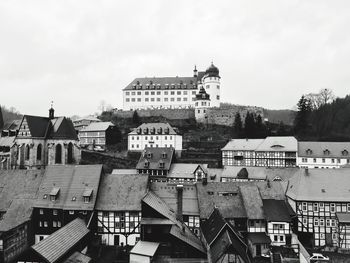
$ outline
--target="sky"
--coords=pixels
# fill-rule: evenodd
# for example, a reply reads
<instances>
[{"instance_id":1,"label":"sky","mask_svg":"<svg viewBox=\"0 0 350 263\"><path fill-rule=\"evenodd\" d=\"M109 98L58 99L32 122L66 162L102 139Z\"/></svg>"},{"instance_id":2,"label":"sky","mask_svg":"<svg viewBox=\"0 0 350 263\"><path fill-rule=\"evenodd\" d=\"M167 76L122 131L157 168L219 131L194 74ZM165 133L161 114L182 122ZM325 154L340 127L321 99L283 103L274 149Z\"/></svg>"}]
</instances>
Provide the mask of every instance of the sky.
<instances>
[{"instance_id":1,"label":"sky","mask_svg":"<svg viewBox=\"0 0 350 263\"><path fill-rule=\"evenodd\" d=\"M171 0L124 1L114 0L62 0L58 1L44 0L2 0L0 6L0 104L15 108L23 114L47 115L51 100L58 116L86 115L98 112L102 101L114 108L122 108L122 89L137 77L192 76L194 65L203 72L212 62L220 69L222 101L235 104L260 106L271 109L293 109L301 95L318 91L324 88L332 89L336 96L343 97L350 93L350 1L310 0L306 1L286 0L243 0L213 1Z\"/></svg>"}]
</instances>

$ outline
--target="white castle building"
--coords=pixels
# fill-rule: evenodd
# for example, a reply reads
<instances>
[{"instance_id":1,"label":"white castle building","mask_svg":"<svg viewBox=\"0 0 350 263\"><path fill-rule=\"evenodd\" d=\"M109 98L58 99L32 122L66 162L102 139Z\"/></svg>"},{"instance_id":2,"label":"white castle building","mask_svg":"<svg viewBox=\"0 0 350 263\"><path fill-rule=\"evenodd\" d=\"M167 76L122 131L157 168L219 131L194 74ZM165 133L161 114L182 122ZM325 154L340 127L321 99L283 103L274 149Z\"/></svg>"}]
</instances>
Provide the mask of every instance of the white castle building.
<instances>
[{"instance_id":1,"label":"white castle building","mask_svg":"<svg viewBox=\"0 0 350 263\"><path fill-rule=\"evenodd\" d=\"M137 78L130 83L127 87L123 89L123 110L154 109L159 109L164 108L168 109L185 108L195 108L196 96L202 87L203 87L210 98L208 107L220 107L220 82L219 69L212 63L205 72L200 72L195 68L192 77L165 77L143 78Z\"/></svg>"}]
</instances>

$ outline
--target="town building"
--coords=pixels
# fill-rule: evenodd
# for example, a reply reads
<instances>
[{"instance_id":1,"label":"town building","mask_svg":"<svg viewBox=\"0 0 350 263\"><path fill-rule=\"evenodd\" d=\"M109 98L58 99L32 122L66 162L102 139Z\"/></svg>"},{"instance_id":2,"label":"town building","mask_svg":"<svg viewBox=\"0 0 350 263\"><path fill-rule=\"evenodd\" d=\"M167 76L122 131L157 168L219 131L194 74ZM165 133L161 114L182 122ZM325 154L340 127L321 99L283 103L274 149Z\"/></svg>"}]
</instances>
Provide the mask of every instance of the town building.
<instances>
[{"instance_id":1,"label":"town building","mask_svg":"<svg viewBox=\"0 0 350 263\"><path fill-rule=\"evenodd\" d=\"M341 169L302 169L292 177L289 181L286 193L289 202L296 214L298 219L297 225L298 229L298 235L301 242L309 246L320 247L325 246L330 247L349 248L348 243L344 237L343 226L347 222L342 220L350 215L349 169L345 168Z\"/></svg>"},{"instance_id":2,"label":"town building","mask_svg":"<svg viewBox=\"0 0 350 263\"><path fill-rule=\"evenodd\" d=\"M264 139L234 139L228 142L226 146L222 150L222 162L224 166L249 166L272 167L295 167L297 162L297 157L298 147L297 140L293 137L289 136L281 137L267 137Z\"/></svg>"},{"instance_id":3,"label":"town building","mask_svg":"<svg viewBox=\"0 0 350 263\"><path fill-rule=\"evenodd\" d=\"M88 147L92 150L98 147L98 149L105 150L107 146L113 145L118 143L121 139L121 134L117 126L110 122L92 122L87 126L83 128L79 131L80 145L83 147Z\"/></svg>"},{"instance_id":4,"label":"town building","mask_svg":"<svg viewBox=\"0 0 350 263\"><path fill-rule=\"evenodd\" d=\"M201 87L199 91L196 95L195 104L195 117L197 121L203 120L207 119L207 109L210 108L210 95L205 91L204 87Z\"/></svg>"},{"instance_id":5,"label":"town building","mask_svg":"<svg viewBox=\"0 0 350 263\"><path fill-rule=\"evenodd\" d=\"M96 205L97 217L97 233L100 239L101 245L112 246L126 246L124 245L134 246L141 236L141 216L142 218L141 200L145 195L148 189L148 175L144 174L107 174L102 177L99 194Z\"/></svg>"},{"instance_id":6,"label":"town building","mask_svg":"<svg viewBox=\"0 0 350 263\"><path fill-rule=\"evenodd\" d=\"M177 154L180 155L182 150L182 137L176 129L172 127L167 123L144 123L128 134L128 151L143 151L147 147L151 147L155 148L160 147L170 147L174 148Z\"/></svg>"},{"instance_id":7,"label":"town building","mask_svg":"<svg viewBox=\"0 0 350 263\"><path fill-rule=\"evenodd\" d=\"M64 117L54 117L54 108L50 108L49 113L49 117L44 117L24 115L21 122L19 130L11 150L12 159L11 168L24 168L28 169L33 168L42 168L47 165L60 164L76 164L80 162L81 154L78 137L71 120Z\"/></svg>"},{"instance_id":8,"label":"town building","mask_svg":"<svg viewBox=\"0 0 350 263\"><path fill-rule=\"evenodd\" d=\"M101 122L101 120L93 116L86 116L88 117L79 118L72 121L75 129L78 131L79 131L90 125L91 123L100 122Z\"/></svg>"},{"instance_id":9,"label":"town building","mask_svg":"<svg viewBox=\"0 0 350 263\"><path fill-rule=\"evenodd\" d=\"M169 77L137 78L132 81L128 86L123 89L123 110L127 111L130 110L164 108L170 109L179 108L194 108L196 99L196 95L202 87L203 87L210 96L210 107L220 107L220 82L219 69L212 64L203 72L198 72L195 66L192 77Z\"/></svg>"},{"instance_id":10,"label":"town building","mask_svg":"<svg viewBox=\"0 0 350 263\"><path fill-rule=\"evenodd\" d=\"M350 142L327 142L305 141L299 141L298 144L298 152L297 165L302 168L339 168L345 165L350 165Z\"/></svg>"},{"instance_id":11,"label":"town building","mask_svg":"<svg viewBox=\"0 0 350 263\"><path fill-rule=\"evenodd\" d=\"M45 174L38 191L38 197L34 204L33 218L34 226L33 230L35 235L35 243L39 242L73 220L77 218L83 219L89 228L96 225L96 222L93 222L93 216L95 209L95 205L98 194L100 179L103 172L102 165L81 165L79 166L67 165L65 166L48 166L45 170Z\"/></svg>"},{"instance_id":12,"label":"town building","mask_svg":"<svg viewBox=\"0 0 350 263\"><path fill-rule=\"evenodd\" d=\"M0 138L0 169L10 169L11 167L12 156L11 153L11 147L13 146L15 138L18 133L20 122L19 120L16 120L9 124L10 125L5 125L1 131Z\"/></svg>"},{"instance_id":13,"label":"town building","mask_svg":"<svg viewBox=\"0 0 350 263\"><path fill-rule=\"evenodd\" d=\"M136 170L141 174L148 174L153 177L162 177L162 178L166 177L169 172L172 163L175 157L174 149L169 147L160 147L156 148L146 148L144 149L136 166Z\"/></svg>"}]
</instances>

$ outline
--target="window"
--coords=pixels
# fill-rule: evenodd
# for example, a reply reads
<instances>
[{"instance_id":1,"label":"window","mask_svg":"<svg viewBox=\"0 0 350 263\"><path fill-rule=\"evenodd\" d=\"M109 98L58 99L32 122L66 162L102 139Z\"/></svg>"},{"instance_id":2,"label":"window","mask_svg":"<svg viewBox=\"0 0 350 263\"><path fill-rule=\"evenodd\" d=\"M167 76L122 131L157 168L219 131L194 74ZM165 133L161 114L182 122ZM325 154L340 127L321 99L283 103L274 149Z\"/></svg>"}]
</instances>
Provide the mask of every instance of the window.
<instances>
[{"instance_id":1,"label":"window","mask_svg":"<svg viewBox=\"0 0 350 263\"><path fill-rule=\"evenodd\" d=\"M40 215L43 215L44 213L43 209L40 209L39 212Z\"/></svg>"},{"instance_id":2,"label":"window","mask_svg":"<svg viewBox=\"0 0 350 263\"><path fill-rule=\"evenodd\" d=\"M181 91L177 91L177 95L181 95Z\"/></svg>"},{"instance_id":3,"label":"window","mask_svg":"<svg viewBox=\"0 0 350 263\"><path fill-rule=\"evenodd\" d=\"M58 212L55 208L53 211L53 215L57 215L58 213Z\"/></svg>"},{"instance_id":4,"label":"window","mask_svg":"<svg viewBox=\"0 0 350 263\"><path fill-rule=\"evenodd\" d=\"M177 101L181 101L181 98L177 98Z\"/></svg>"},{"instance_id":5,"label":"window","mask_svg":"<svg viewBox=\"0 0 350 263\"><path fill-rule=\"evenodd\" d=\"M84 196L84 203L89 203L90 201L90 196Z\"/></svg>"},{"instance_id":6,"label":"window","mask_svg":"<svg viewBox=\"0 0 350 263\"><path fill-rule=\"evenodd\" d=\"M159 91L158 90L156 94L158 95L161 95L161 92Z\"/></svg>"},{"instance_id":7,"label":"window","mask_svg":"<svg viewBox=\"0 0 350 263\"><path fill-rule=\"evenodd\" d=\"M280 237L280 242L284 242L284 236L282 234Z\"/></svg>"},{"instance_id":8,"label":"window","mask_svg":"<svg viewBox=\"0 0 350 263\"><path fill-rule=\"evenodd\" d=\"M53 221L53 227L57 227L57 222L55 221Z\"/></svg>"},{"instance_id":9,"label":"window","mask_svg":"<svg viewBox=\"0 0 350 263\"><path fill-rule=\"evenodd\" d=\"M162 100L159 98L157 98L157 102L160 102Z\"/></svg>"},{"instance_id":10,"label":"window","mask_svg":"<svg viewBox=\"0 0 350 263\"><path fill-rule=\"evenodd\" d=\"M126 98L126 102L130 102L130 99L128 98Z\"/></svg>"},{"instance_id":11,"label":"window","mask_svg":"<svg viewBox=\"0 0 350 263\"><path fill-rule=\"evenodd\" d=\"M57 227L61 227L61 222L59 221L57 221Z\"/></svg>"},{"instance_id":12,"label":"window","mask_svg":"<svg viewBox=\"0 0 350 263\"><path fill-rule=\"evenodd\" d=\"M276 235L274 235L274 241L277 242L278 240L278 236Z\"/></svg>"},{"instance_id":13,"label":"window","mask_svg":"<svg viewBox=\"0 0 350 263\"><path fill-rule=\"evenodd\" d=\"M313 162L316 163L316 158L313 158Z\"/></svg>"},{"instance_id":14,"label":"window","mask_svg":"<svg viewBox=\"0 0 350 263\"><path fill-rule=\"evenodd\" d=\"M318 212L318 203L314 203L313 206L313 210L314 212Z\"/></svg>"},{"instance_id":15,"label":"window","mask_svg":"<svg viewBox=\"0 0 350 263\"><path fill-rule=\"evenodd\" d=\"M308 203L304 202L302 204L302 211L307 211L307 204Z\"/></svg>"},{"instance_id":16,"label":"window","mask_svg":"<svg viewBox=\"0 0 350 263\"><path fill-rule=\"evenodd\" d=\"M141 95L141 92L139 91L138 90L137 95Z\"/></svg>"},{"instance_id":17,"label":"window","mask_svg":"<svg viewBox=\"0 0 350 263\"><path fill-rule=\"evenodd\" d=\"M136 93L135 92L131 92L131 95L135 95Z\"/></svg>"},{"instance_id":18,"label":"window","mask_svg":"<svg viewBox=\"0 0 350 263\"><path fill-rule=\"evenodd\" d=\"M336 204L332 203L330 205L330 210L331 212L335 212L335 205Z\"/></svg>"},{"instance_id":19,"label":"window","mask_svg":"<svg viewBox=\"0 0 350 263\"><path fill-rule=\"evenodd\" d=\"M342 161L338 158L337 161L338 164Z\"/></svg>"},{"instance_id":20,"label":"window","mask_svg":"<svg viewBox=\"0 0 350 263\"><path fill-rule=\"evenodd\" d=\"M74 215L74 211L72 210L70 210L69 213L70 215Z\"/></svg>"},{"instance_id":21,"label":"window","mask_svg":"<svg viewBox=\"0 0 350 263\"><path fill-rule=\"evenodd\" d=\"M333 159L332 157L331 162L334 163L335 161L334 157Z\"/></svg>"},{"instance_id":22,"label":"window","mask_svg":"<svg viewBox=\"0 0 350 263\"><path fill-rule=\"evenodd\" d=\"M46 221L44 221L44 227L48 227L48 222Z\"/></svg>"},{"instance_id":23,"label":"window","mask_svg":"<svg viewBox=\"0 0 350 263\"><path fill-rule=\"evenodd\" d=\"M145 102L148 102L149 100L149 98L145 98Z\"/></svg>"},{"instance_id":24,"label":"window","mask_svg":"<svg viewBox=\"0 0 350 263\"><path fill-rule=\"evenodd\" d=\"M155 92L153 91L152 90L151 95L155 95Z\"/></svg>"},{"instance_id":25,"label":"window","mask_svg":"<svg viewBox=\"0 0 350 263\"><path fill-rule=\"evenodd\" d=\"M56 146L55 155L55 163L57 164L61 164L62 162L62 148L61 144L57 144Z\"/></svg>"},{"instance_id":26,"label":"window","mask_svg":"<svg viewBox=\"0 0 350 263\"><path fill-rule=\"evenodd\" d=\"M40 143L37 147L37 157L36 155L37 159L37 160L41 160L42 156L42 146Z\"/></svg>"},{"instance_id":27,"label":"window","mask_svg":"<svg viewBox=\"0 0 350 263\"><path fill-rule=\"evenodd\" d=\"M320 226L324 226L325 222L324 223L324 219L320 219L319 223L320 221Z\"/></svg>"},{"instance_id":28,"label":"window","mask_svg":"<svg viewBox=\"0 0 350 263\"><path fill-rule=\"evenodd\" d=\"M68 145L67 154L67 162L68 164L72 164L74 161L73 146L74 145L70 142Z\"/></svg>"},{"instance_id":29,"label":"window","mask_svg":"<svg viewBox=\"0 0 350 263\"><path fill-rule=\"evenodd\" d=\"M147 91L146 90L145 95L149 95L149 92Z\"/></svg>"},{"instance_id":30,"label":"window","mask_svg":"<svg viewBox=\"0 0 350 263\"><path fill-rule=\"evenodd\" d=\"M140 102L141 102L141 98L137 98L137 101Z\"/></svg>"},{"instance_id":31,"label":"window","mask_svg":"<svg viewBox=\"0 0 350 263\"><path fill-rule=\"evenodd\" d=\"M42 221L39 221L39 227L42 227L43 226Z\"/></svg>"},{"instance_id":32,"label":"window","mask_svg":"<svg viewBox=\"0 0 350 263\"><path fill-rule=\"evenodd\" d=\"M30 149L29 145L26 145L25 151L26 155L25 153L25 159L28 160L29 160L30 156Z\"/></svg>"},{"instance_id":33,"label":"window","mask_svg":"<svg viewBox=\"0 0 350 263\"><path fill-rule=\"evenodd\" d=\"M218 101L219 99L220 101L220 96L219 95L216 96Z\"/></svg>"},{"instance_id":34,"label":"window","mask_svg":"<svg viewBox=\"0 0 350 263\"><path fill-rule=\"evenodd\" d=\"M322 158L322 163L325 163L325 158Z\"/></svg>"},{"instance_id":35,"label":"window","mask_svg":"<svg viewBox=\"0 0 350 263\"><path fill-rule=\"evenodd\" d=\"M164 95L168 95L168 91L164 91Z\"/></svg>"},{"instance_id":36,"label":"window","mask_svg":"<svg viewBox=\"0 0 350 263\"><path fill-rule=\"evenodd\" d=\"M168 98L164 98L164 101L167 102L168 102Z\"/></svg>"},{"instance_id":37,"label":"window","mask_svg":"<svg viewBox=\"0 0 350 263\"><path fill-rule=\"evenodd\" d=\"M314 226L319 226L319 219L318 218L314 218Z\"/></svg>"}]
</instances>

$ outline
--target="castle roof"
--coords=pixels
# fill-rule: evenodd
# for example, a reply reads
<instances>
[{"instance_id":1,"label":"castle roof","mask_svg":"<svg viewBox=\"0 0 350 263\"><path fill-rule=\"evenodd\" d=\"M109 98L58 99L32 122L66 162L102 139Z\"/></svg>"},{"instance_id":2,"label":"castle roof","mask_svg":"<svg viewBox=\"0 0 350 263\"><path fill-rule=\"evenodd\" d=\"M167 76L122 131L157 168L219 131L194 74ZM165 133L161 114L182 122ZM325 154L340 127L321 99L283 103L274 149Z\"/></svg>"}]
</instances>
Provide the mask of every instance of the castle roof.
<instances>
[{"instance_id":1,"label":"castle roof","mask_svg":"<svg viewBox=\"0 0 350 263\"><path fill-rule=\"evenodd\" d=\"M197 78L195 77L156 77L150 78L144 77L146 78L137 78L127 85L123 90L173 90L184 89L184 90L188 89L190 90L197 89Z\"/></svg>"},{"instance_id":2,"label":"castle roof","mask_svg":"<svg viewBox=\"0 0 350 263\"><path fill-rule=\"evenodd\" d=\"M206 92L204 88L202 86L200 90L196 95L196 100L210 100L210 95L207 93Z\"/></svg>"}]
</instances>

